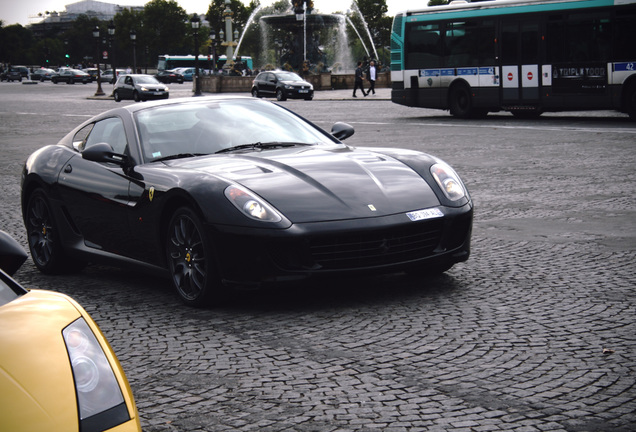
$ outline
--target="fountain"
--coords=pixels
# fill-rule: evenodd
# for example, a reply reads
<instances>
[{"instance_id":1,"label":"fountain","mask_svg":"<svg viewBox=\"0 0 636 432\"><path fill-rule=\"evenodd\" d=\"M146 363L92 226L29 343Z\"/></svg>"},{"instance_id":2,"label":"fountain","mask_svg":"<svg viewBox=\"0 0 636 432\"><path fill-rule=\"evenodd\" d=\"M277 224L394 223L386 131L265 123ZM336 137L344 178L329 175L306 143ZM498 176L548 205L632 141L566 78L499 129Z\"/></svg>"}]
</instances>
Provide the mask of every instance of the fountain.
<instances>
[{"instance_id":1,"label":"fountain","mask_svg":"<svg viewBox=\"0 0 636 432\"><path fill-rule=\"evenodd\" d=\"M293 0L292 8L283 14L262 16L259 20L263 53L262 57L268 59L268 63L273 63L278 67L286 67L306 73L310 67L315 72L325 72L333 67L333 72L342 71L351 71L355 67L351 57L349 43L346 29L347 23L352 26L361 42L368 58L372 57L361 36L347 15L315 13L306 0ZM239 49L244 36L261 7L259 6L249 18L239 40L235 55L238 55ZM365 28L367 24L354 1L355 11L360 15ZM373 48L373 53L377 56L368 27L366 31Z\"/></svg>"}]
</instances>

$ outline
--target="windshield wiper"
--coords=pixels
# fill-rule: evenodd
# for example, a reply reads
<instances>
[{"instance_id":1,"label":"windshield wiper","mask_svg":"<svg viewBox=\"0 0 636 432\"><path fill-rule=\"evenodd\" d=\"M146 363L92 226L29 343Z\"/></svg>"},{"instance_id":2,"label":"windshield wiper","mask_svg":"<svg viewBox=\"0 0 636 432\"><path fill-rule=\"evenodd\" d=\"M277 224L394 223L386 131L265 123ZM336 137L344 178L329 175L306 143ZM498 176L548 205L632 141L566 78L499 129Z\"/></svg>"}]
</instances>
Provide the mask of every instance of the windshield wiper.
<instances>
[{"instance_id":1,"label":"windshield wiper","mask_svg":"<svg viewBox=\"0 0 636 432\"><path fill-rule=\"evenodd\" d=\"M207 153L182 153L178 154L170 155L162 157L155 159L154 158L153 162L164 161L183 158L201 156L207 155Z\"/></svg>"},{"instance_id":2,"label":"windshield wiper","mask_svg":"<svg viewBox=\"0 0 636 432\"><path fill-rule=\"evenodd\" d=\"M311 144L291 142L269 142L265 143L257 142L256 143L244 144L234 146L217 151L216 154L222 153L226 153L236 151L248 149L255 150L260 150L272 148L279 148L296 146L309 145Z\"/></svg>"}]
</instances>

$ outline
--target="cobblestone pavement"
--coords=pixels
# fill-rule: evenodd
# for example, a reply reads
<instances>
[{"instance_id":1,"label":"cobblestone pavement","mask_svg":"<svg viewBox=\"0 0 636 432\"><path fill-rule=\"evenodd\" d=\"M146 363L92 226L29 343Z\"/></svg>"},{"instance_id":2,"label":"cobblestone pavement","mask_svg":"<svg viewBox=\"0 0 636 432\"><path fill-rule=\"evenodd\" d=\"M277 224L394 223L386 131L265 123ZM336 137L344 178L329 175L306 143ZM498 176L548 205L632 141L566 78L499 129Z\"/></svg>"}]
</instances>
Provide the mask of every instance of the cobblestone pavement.
<instances>
[{"instance_id":1,"label":"cobblestone pavement","mask_svg":"<svg viewBox=\"0 0 636 432\"><path fill-rule=\"evenodd\" d=\"M395 145L424 149L450 162L464 178L477 205L471 258L438 278L423 280L394 274L378 278L306 283L262 291L233 293L223 305L198 311L180 305L163 279L123 270L91 265L81 274L53 277L40 275L29 260L15 277L28 287L58 290L70 294L87 308L110 340L131 382L145 432L182 431L493 431L626 432L636 430L636 141L636 128L621 116L597 114L552 116L533 122L522 122L502 114L480 121L459 122L440 112L402 108L383 100L371 102L317 100L310 103L291 101L286 105L327 128L332 121L350 118L357 131L350 144ZM26 155L43 144L47 136L59 136L86 115L112 107L109 102L70 99L69 105L52 114L40 97L38 117L27 103L21 114L0 105L1 189L0 217L4 228L25 243L19 212L19 169ZM0 100L10 107L13 101L0 84Z\"/></svg>"}]
</instances>

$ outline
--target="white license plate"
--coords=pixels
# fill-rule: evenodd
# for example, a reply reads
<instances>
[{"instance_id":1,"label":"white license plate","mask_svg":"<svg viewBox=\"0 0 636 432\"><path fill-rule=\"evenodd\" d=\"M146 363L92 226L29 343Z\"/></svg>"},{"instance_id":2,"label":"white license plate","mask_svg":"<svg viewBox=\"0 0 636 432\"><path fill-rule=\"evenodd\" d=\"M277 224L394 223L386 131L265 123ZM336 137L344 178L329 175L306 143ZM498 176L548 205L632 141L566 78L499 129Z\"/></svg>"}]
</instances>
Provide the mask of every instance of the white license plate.
<instances>
[{"instance_id":1,"label":"white license plate","mask_svg":"<svg viewBox=\"0 0 636 432\"><path fill-rule=\"evenodd\" d=\"M444 215L440 209L436 208L429 209L424 209L406 213L411 221L416 221L429 219L443 217Z\"/></svg>"},{"instance_id":2,"label":"white license plate","mask_svg":"<svg viewBox=\"0 0 636 432\"><path fill-rule=\"evenodd\" d=\"M164 93L160 91L156 91L158 92L154 92L154 95L161 95Z\"/></svg>"},{"instance_id":3,"label":"white license plate","mask_svg":"<svg viewBox=\"0 0 636 432\"><path fill-rule=\"evenodd\" d=\"M299 93L307 93L310 91L308 90L299 90Z\"/></svg>"}]
</instances>

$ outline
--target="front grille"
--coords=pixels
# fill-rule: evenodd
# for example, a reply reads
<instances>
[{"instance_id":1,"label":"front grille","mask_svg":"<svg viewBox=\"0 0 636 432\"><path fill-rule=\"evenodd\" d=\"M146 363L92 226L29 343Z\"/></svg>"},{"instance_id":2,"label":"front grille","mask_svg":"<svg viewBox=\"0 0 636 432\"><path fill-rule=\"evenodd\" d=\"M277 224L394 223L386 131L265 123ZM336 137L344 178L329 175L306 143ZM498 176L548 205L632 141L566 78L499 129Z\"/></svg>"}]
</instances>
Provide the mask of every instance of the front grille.
<instances>
[{"instance_id":1,"label":"front grille","mask_svg":"<svg viewBox=\"0 0 636 432\"><path fill-rule=\"evenodd\" d=\"M368 232L351 233L313 238L300 245L285 247L278 246L272 255L276 263L285 270L309 270L313 271L357 269L369 267L395 264L428 257L433 255L441 239L443 223L442 219L416 223L406 227Z\"/></svg>"}]
</instances>

